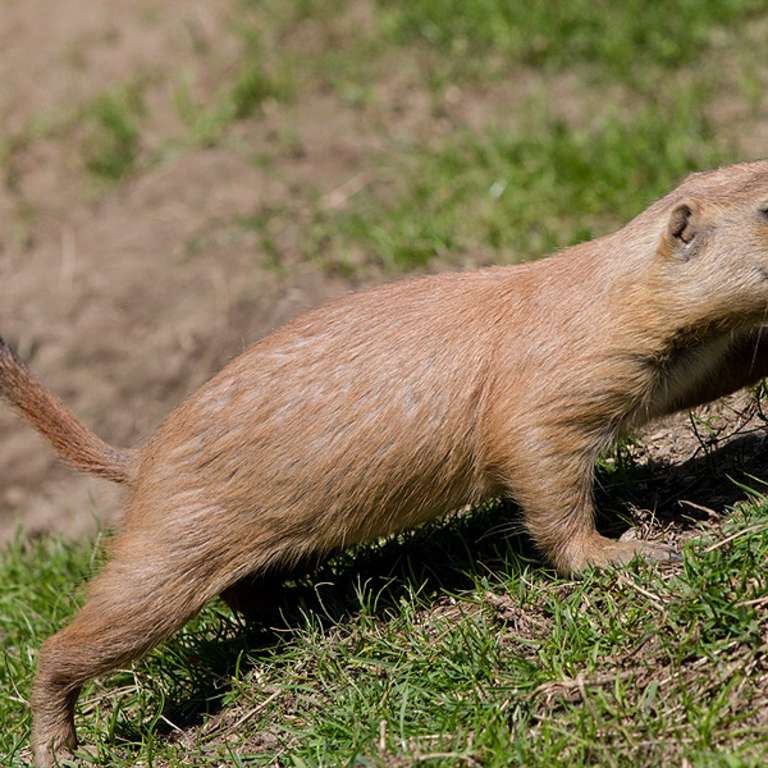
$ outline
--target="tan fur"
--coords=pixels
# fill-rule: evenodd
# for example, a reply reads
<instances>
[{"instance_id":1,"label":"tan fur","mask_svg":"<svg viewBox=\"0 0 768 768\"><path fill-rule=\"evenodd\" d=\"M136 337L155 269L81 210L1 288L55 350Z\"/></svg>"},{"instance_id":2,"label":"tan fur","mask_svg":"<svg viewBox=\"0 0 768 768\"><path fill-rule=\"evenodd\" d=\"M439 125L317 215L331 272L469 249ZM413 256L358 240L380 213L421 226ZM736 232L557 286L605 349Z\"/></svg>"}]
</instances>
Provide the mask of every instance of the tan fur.
<instances>
[{"instance_id":1,"label":"tan fur","mask_svg":"<svg viewBox=\"0 0 768 768\"><path fill-rule=\"evenodd\" d=\"M73 706L82 683L138 656L169 635L214 596L222 593L234 605L243 606L242 587L252 576L418 524L466 504L504 493L519 502L526 526L542 553L565 575L591 565L627 561L639 553L659 557L667 553L643 541L612 541L597 534L593 522L592 481L595 458L622 432L669 412L709 401L755 381L768 373L768 357L761 329L768 305L768 219L760 211L768 201L768 162L758 162L695 175L617 232L532 264L413 279L350 296L305 315L255 344L177 408L133 455L107 447L78 423L0 346L0 391L77 467L130 484L123 526L114 541L112 559L91 585L87 603L69 626L48 640L41 651L33 695L33 748L38 766L48 766L57 752L75 745Z\"/></svg>"},{"instance_id":2,"label":"tan fur","mask_svg":"<svg viewBox=\"0 0 768 768\"><path fill-rule=\"evenodd\" d=\"M132 479L134 452L122 451L106 444L74 418L64 405L35 378L0 336L0 397L4 398L44 436L49 440L62 459L78 470L96 475L120 483L127 483Z\"/></svg>"}]
</instances>

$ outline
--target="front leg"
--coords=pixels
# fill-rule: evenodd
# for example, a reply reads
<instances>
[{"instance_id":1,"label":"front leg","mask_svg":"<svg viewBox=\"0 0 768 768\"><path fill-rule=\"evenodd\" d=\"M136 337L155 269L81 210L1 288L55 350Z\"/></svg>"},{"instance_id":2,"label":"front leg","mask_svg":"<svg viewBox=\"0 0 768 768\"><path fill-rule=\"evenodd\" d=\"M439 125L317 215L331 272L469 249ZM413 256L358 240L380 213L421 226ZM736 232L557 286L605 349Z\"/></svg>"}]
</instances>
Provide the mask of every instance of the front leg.
<instances>
[{"instance_id":1,"label":"front leg","mask_svg":"<svg viewBox=\"0 0 768 768\"><path fill-rule=\"evenodd\" d=\"M539 450L532 450L522 457L518 449L516 459L508 461L502 473L503 482L522 508L526 528L538 548L562 576L572 576L590 566L602 566L627 563L639 556L655 560L669 560L675 557L674 551L665 545L641 540L616 540L603 536L596 530L593 497L594 463L598 450L586 441L569 440L560 433Z\"/></svg>"}]
</instances>

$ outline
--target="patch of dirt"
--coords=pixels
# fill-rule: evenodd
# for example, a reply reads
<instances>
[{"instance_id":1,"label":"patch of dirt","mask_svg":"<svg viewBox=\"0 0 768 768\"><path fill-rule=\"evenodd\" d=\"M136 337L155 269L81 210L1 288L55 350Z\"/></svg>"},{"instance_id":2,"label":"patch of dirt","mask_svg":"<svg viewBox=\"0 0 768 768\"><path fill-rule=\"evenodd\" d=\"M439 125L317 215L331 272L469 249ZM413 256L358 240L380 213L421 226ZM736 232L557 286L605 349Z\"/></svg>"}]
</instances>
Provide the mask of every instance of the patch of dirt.
<instances>
[{"instance_id":1,"label":"patch of dirt","mask_svg":"<svg viewBox=\"0 0 768 768\"><path fill-rule=\"evenodd\" d=\"M551 621L533 606L523 605L509 595L487 592L484 598L485 604L491 609L496 620L507 630L509 635L514 638L516 642L520 640L527 641L549 635L551 628Z\"/></svg>"},{"instance_id":2,"label":"patch of dirt","mask_svg":"<svg viewBox=\"0 0 768 768\"><path fill-rule=\"evenodd\" d=\"M0 28L0 79L5 86L0 92L0 123L7 134L20 130L30 121L50 118L55 114L87 101L115 84L138 74L161 72L170 65L191 72L204 63L196 59L201 48L211 45L231 51L237 42L228 24L233 8L231 0L200 0L158 3L151 0L140 0L127 4L100 3L88 7L87 12L78 0L31 0L23 3L9 4L3 8L3 22Z\"/></svg>"},{"instance_id":3,"label":"patch of dirt","mask_svg":"<svg viewBox=\"0 0 768 768\"><path fill-rule=\"evenodd\" d=\"M254 730L250 725L254 719L258 720L263 710L276 705L289 710L290 693L279 691L270 694L264 693L257 705L249 707L228 707L206 720L202 725L186 729L175 734L179 743L191 753L202 747L208 753L233 749L239 754L255 755L265 752L279 752L280 740L276 734L267 729ZM275 758L274 765L279 765L279 759ZM160 762L161 767L167 763Z\"/></svg>"}]
</instances>

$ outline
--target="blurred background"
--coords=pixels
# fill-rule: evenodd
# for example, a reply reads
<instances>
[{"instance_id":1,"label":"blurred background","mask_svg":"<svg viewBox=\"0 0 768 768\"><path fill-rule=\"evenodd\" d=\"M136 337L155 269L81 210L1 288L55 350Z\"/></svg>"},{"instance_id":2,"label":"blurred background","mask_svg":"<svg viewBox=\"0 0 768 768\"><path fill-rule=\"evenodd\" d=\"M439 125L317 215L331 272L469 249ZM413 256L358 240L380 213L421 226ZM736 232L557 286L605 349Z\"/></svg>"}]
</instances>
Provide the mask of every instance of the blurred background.
<instances>
[{"instance_id":1,"label":"blurred background","mask_svg":"<svg viewBox=\"0 0 768 768\"><path fill-rule=\"evenodd\" d=\"M631 217L693 169L766 156L768 3L751 0L565 0L539 3L514 0L215 0L84 4L76 0L27 0L3 4L0 20L0 330L77 414L109 441L129 446L148 434L166 412L242 348L298 312L350 289L419 272L518 262L608 231ZM33 533L53 529L76 537L115 512L116 490L59 466L46 444L0 409L0 540L11 536L19 520Z\"/></svg>"}]
</instances>

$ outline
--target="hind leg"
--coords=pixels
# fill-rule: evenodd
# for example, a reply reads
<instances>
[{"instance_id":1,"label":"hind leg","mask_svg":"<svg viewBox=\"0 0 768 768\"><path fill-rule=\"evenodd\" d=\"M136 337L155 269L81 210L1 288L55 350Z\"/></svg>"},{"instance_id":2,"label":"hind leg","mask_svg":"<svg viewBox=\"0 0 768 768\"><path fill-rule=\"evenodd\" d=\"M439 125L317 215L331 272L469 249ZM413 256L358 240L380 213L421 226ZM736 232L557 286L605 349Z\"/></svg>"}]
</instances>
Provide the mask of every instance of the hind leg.
<instances>
[{"instance_id":1,"label":"hind leg","mask_svg":"<svg viewBox=\"0 0 768 768\"><path fill-rule=\"evenodd\" d=\"M219 595L233 612L240 614L248 621L259 621L273 613L286 581L303 577L317 569L332 553L304 555L294 564L275 565L263 572L255 572L242 577L223 591Z\"/></svg>"},{"instance_id":2,"label":"hind leg","mask_svg":"<svg viewBox=\"0 0 768 768\"><path fill-rule=\"evenodd\" d=\"M194 576L194 564L168 563L158 552L156 540L150 547L144 541L123 539L117 541L113 558L91 584L87 602L70 624L45 642L39 654L38 667L32 693L32 745L35 765L46 768L77 746L73 714L79 691L86 681L140 656L171 634L200 609L210 595Z\"/></svg>"}]
</instances>

